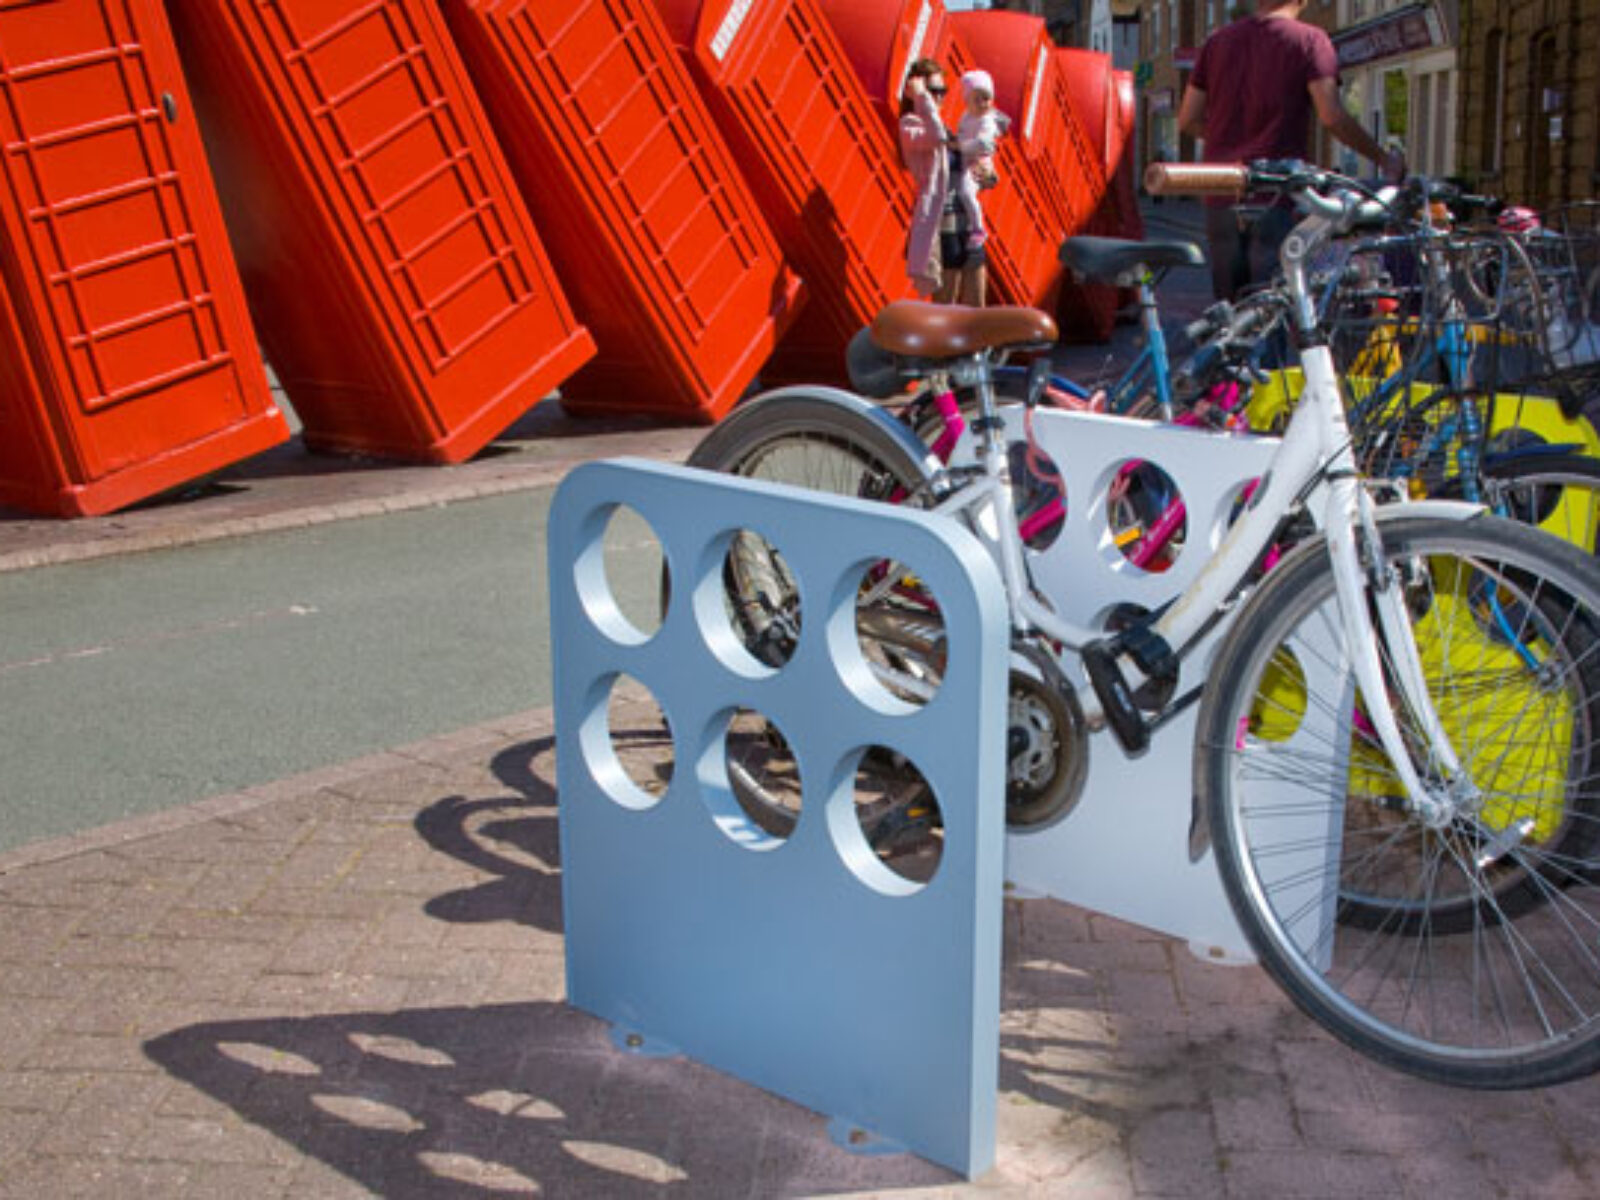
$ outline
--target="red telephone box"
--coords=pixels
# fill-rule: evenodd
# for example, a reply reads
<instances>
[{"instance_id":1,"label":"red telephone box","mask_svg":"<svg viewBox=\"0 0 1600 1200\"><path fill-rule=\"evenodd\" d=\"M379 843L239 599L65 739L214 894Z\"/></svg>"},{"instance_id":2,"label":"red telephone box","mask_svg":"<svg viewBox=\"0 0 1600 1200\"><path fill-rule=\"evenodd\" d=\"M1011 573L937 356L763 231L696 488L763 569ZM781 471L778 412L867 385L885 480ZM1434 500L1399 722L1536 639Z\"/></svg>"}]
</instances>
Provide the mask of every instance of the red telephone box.
<instances>
[{"instance_id":1,"label":"red telephone box","mask_svg":"<svg viewBox=\"0 0 1600 1200\"><path fill-rule=\"evenodd\" d=\"M650 0L506 1L452 0L447 12L526 196L580 313L596 334L601 355L563 389L563 406L581 411L648 412L710 420L721 416L740 398L800 308L801 284L782 253Z\"/></svg>"},{"instance_id":2,"label":"red telephone box","mask_svg":"<svg viewBox=\"0 0 1600 1200\"><path fill-rule=\"evenodd\" d=\"M593 354L593 343L572 313L514 187L481 109L432 0L169 0L186 67L194 81L239 260L268 357L304 425L304 440L314 448L443 463L468 459Z\"/></svg>"},{"instance_id":3,"label":"red telephone box","mask_svg":"<svg viewBox=\"0 0 1600 1200\"><path fill-rule=\"evenodd\" d=\"M290 430L271 399L181 72L159 0L54 0L0 6L0 182L0 502L47 515L78 516L106 513L194 480L287 439Z\"/></svg>"},{"instance_id":4,"label":"red telephone box","mask_svg":"<svg viewBox=\"0 0 1600 1200\"><path fill-rule=\"evenodd\" d=\"M1066 233L1083 232L1105 189L1105 167L1074 108L1069 88L1056 69L1056 51L1040 17L1001 11L951 13L951 22L975 59L975 64L989 72L996 83L996 103L1013 118L1011 134L1021 143L1065 225Z\"/></svg>"},{"instance_id":5,"label":"red telephone box","mask_svg":"<svg viewBox=\"0 0 1600 1200\"><path fill-rule=\"evenodd\" d=\"M958 81L961 73L976 64L973 55L957 33L941 0L818 0L871 102L892 134L898 125L900 96L911 64L919 58L931 58L943 64L951 91L942 113L952 130L961 113ZM983 194L984 215L991 235L987 251L991 289L997 301L1021 304L1041 304L1053 297L1060 270L1057 254L1064 227L1016 139L1002 140L996 159L1001 186Z\"/></svg>"},{"instance_id":6,"label":"red telephone box","mask_svg":"<svg viewBox=\"0 0 1600 1200\"><path fill-rule=\"evenodd\" d=\"M694 69L700 88L791 261L806 279L811 295L807 310L769 365L770 375L820 378L844 373L843 351L850 337L890 301L912 293L904 256L912 199L912 180L899 161L898 147L880 121L863 119L870 102L836 35L813 0L655 0L666 24Z\"/></svg>"},{"instance_id":7,"label":"red telephone box","mask_svg":"<svg viewBox=\"0 0 1600 1200\"><path fill-rule=\"evenodd\" d=\"M1109 125L1111 139L1107 156L1109 177L1108 202L1115 206L1115 228L1119 236L1141 241L1145 235L1144 221L1137 200L1137 169L1134 139L1137 99L1133 73L1126 71L1112 71L1114 112Z\"/></svg>"}]
</instances>

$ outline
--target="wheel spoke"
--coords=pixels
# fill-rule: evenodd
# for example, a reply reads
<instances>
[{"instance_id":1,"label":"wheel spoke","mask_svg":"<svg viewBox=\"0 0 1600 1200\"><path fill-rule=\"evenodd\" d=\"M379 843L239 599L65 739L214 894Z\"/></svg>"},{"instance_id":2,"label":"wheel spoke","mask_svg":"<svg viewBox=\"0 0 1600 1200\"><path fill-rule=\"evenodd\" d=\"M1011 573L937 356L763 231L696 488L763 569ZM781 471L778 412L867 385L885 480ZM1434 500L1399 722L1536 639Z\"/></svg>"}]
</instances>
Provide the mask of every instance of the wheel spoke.
<instances>
[{"instance_id":1,"label":"wheel spoke","mask_svg":"<svg viewBox=\"0 0 1600 1200\"><path fill-rule=\"evenodd\" d=\"M1597 895L1600 792L1592 782L1600 752L1600 575L1581 556L1538 535L1485 518L1485 525L1415 521L1384 537L1391 567L1401 583L1432 705L1465 775L1450 779L1417 714L1399 706L1401 742L1440 811L1423 820L1371 730L1341 647L1336 603L1325 559L1306 554L1262 584L1213 667L1216 692L1202 711L1203 778L1224 882L1264 964L1308 1012L1350 1042L1430 1079L1486 1086L1553 1081L1600 1066L1600 899ZM1379 645L1385 679L1398 679L1389 647Z\"/></svg>"}]
</instances>

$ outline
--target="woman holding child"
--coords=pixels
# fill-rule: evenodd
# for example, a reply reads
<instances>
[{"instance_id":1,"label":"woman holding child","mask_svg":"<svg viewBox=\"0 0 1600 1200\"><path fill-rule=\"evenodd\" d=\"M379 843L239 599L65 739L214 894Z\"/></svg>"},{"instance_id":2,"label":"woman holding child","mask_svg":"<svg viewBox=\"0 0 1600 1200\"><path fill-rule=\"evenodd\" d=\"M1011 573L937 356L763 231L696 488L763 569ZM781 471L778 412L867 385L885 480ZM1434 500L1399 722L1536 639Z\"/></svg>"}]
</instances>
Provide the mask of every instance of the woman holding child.
<instances>
[{"instance_id":1,"label":"woman holding child","mask_svg":"<svg viewBox=\"0 0 1600 1200\"><path fill-rule=\"evenodd\" d=\"M900 101L899 140L902 159L915 180L916 192L907 245L907 271L919 295L937 302L982 306L986 288L985 252L981 243L973 245L969 220L959 198L955 183L963 166L938 108L947 91L942 68L936 60L923 58L910 66Z\"/></svg>"}]
</instances>

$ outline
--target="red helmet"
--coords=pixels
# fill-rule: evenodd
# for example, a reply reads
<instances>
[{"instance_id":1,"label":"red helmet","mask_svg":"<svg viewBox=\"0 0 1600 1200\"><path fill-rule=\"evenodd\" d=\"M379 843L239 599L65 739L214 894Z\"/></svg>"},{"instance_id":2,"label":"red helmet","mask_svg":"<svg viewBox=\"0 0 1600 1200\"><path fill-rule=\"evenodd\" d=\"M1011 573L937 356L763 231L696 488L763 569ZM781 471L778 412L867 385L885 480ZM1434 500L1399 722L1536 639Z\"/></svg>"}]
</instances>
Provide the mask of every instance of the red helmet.
<instances>
[{"instance_id":1,"label":"red helmet","mask_svg":"<svg viewBox=\"0 0 1600 1200\"><path fill-rule=\"evenodd\" d=\"M1500 212L1496 220L1497 226L1503 231L1509 233L1527 233L1536 232L1541 229L1541 222L1537 213L1530 208L1519 206L1508 206Z\"/></svg>"}]
</instances>

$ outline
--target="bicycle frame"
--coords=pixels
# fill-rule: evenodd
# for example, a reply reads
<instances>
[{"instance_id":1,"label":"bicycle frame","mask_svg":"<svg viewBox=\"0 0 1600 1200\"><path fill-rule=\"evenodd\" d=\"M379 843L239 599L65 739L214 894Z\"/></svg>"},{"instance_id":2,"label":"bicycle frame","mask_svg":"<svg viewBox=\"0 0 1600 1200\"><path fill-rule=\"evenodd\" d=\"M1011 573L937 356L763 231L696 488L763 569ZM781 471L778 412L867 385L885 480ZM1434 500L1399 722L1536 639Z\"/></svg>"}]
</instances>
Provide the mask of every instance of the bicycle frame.
<instances>
[{"instance_id":1,"label":"bicycle frame","mask_svg":"<svg viewBox=\"0 0 1600 1200\"><path fill-rule=\"evenodd\" d=\"M1244 580L1272 543L1286 517L1305 499L1318 510L1334 575L1341 625L1366 716L1408 796L1424 820L1443 822L1454 807L1424 784L1400 731L1396 705L1403 706L1429 735L1430 771L1455 786L1470 786L1431 701L1399 589L1390 578L1366 571L1362 563L1381 561L1374 501L1360 482L1331 351L1321 340L1308 336L1301 355L1306 388L1291 416L1268 471L1218 548L1192 584L1149 627L1178 656L1190 649L1221 609L1235 599ZM987 364L980 364L978 393L982 416L974 424L979 473L938 505L936 511L962 515L989 542L1005 581L1013 629L1037 634L1080 653L1105 634L1064 620L1033 592L1016 521L1007 455ZM1304 267L1309 251L1337 230L1342 212L1329 212L1325 201L1299 224L1284 245L1283 265L1296 306L1296 326L1307 334L1317 329ZM1479 511L1473 506L1451 506L1454 515ZM1390 670L1386 675L1381 648L1387 651Z\"/></svg>"},{"instance_id":2,"label":"bicycle frame","mask_svg":"<svg viewBox=\"0 0 1600 1200\"><path fill-rule=\"evenodd\" d=\"M1392 358L1394 362L1371 393L1354 405L1352 415L1357 422L1374 413L1379 419L1408 392L1436 365L1441 366L1448 389L1463 399L1458 415L1447 417L1423 439L1418 461L1425 462L1438 450L1447 452L1454 446L1455 465L1466 500L1480 500L1478 489L1479 444L1487 421L1471 395L1476 382L1472 377L1473 352L1466 319L1459 302L1451 301L1442 312L1432 317L1439 325L1436 335L1418 344L1415 353L1402 357L1398 342L1403 323L1399 321L1389 328L1386 345L1377 354L1380 359ZM1438 254L1424 250L1423 265L1429 276L1428 292L1436 301L1451 294L1451 286L1446 267ZM1384 239L1371 243L1376 248L1394 244L1410 247L1414 239ZM1408 478L1420 467L1405 463L1395 477ZM1435 238L1445 236L1428 227L1428 236Z\"/></svg>"},{"instance_id":3,"label":"bicycle frame","mask_svg":"<svg viewBox=\"0 0 1600 1200\"><path fill-rule=\"evenodd\" d=\"M1172 372L1166 337L1161 324L1155 289L1158 276L1148 268L1142 268L1137 283L1141 330L1141 351L1103 398L1102 405L1094 405L1095 393L1071 380L1051 374L1048 390L1066 397L1066 407L1101 407L1113 414L1122 414L1139 398L1152 390L1163 419L1186 425L1198 424L1200 418L1192 411L1174 413ZM1187 514L1183 500L1173 499L1126 554L1136 567L1159 570L1154 562L1184 526ZM949 381L935 377L928 399L941 422L941 430L929 447L940 462L948 465L967 425ZM1025 544L1059 520L1065 511L1057 497L1020 520L1020 537ZM1236 383L1214 386L1206 395L1219 411L1232 415L1241 407L1244 396ZM999 366L992 368L988 379L1022 376L1022 368Z\"/></svg>"},{"instance_id":4,"label":"bicycle frame","mask_svg":"<svg viewBox=\"0 0 1600 1200\"><path fill-rule=\"evenodd\" d=\"M1153 272L1144 268L1137 282L1138 304L1140 313L1141 347L1138 354L1119 378L1106 392L1105 409L1112 413L1123 413L1139 398L1153 391L1164 419L1173 419L1173 392L1170 359L1165 333L1161 325L1155 290L1156 278ZM1052 376L1050 384L1075 401L1089 402L1095 393L1074 381L1058 376Z\"/></svg>"},{"instance_id":5,"label":"bicycle frame","mask_svg":"<svg viewBox=\"0 0 1600 1200\"><path fill-rule=\"evenodd\" d=\"M1138 289L1141 329L1143 344L1141 351L1112 391L1108 408L1114 412L1123 411L1149 387L1153 387L1162 418L1170 420L1173 416L1170 361L1164 331L1161 326L1154 290L1154 275L1148 270L1143 270L1139 278Z\"/></svg>"}]
</instances>

